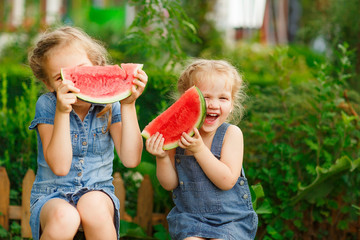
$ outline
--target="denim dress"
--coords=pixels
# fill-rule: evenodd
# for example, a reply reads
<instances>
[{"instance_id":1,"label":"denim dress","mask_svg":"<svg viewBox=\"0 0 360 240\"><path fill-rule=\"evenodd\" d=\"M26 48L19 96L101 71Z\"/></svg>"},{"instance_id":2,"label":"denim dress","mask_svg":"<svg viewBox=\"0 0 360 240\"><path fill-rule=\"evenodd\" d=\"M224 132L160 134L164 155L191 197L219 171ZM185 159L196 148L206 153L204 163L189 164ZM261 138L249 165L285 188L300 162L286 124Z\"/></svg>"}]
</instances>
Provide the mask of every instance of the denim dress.
<instances>
[{"instance_id":1,"label":"denim dress","mask_svg":"<svg viewBox=\"0 0 360 240\"><path fill-rule=\"evenodd\" d=\"M213 184L204 173L194 157L189 155L184 155L184 149L177 147L175 157L175 166L178 174L179 184L177 188L173 190L172 196L175 206L170 212L167 217L170 234L173 240L181 240L187 237L194 236L205 238L216 238L228 240L239 240L254 239L256 234L258 221L257 215L253 209L248 183L243 170L241 175L232 189L225 191L220 189ZM224 122L217 130L212 143L211 152L220 160L222 144L227 129L230 124Z\"/></svg>"},{"instance_id":2,"label":"denim dress","mask_svg":"<svg viewBox=\"0 0 360 240\"><path fill-rule=\"evenodd\" d=\"M105 105L92 104L83 122L72 109L70 116L70 127L73 155L70 171L66 176L58 176L54 174L46 162L44 157L42 144L37 127L38 124L54 124L54 119L57 99L55 93L47 93L40 96L36 104L36 109L35 116L29 128L30 130L35 129L37 133L38 154L37 161L37 169L36 178L31 191L30 208L30 224L32 231L33 240L40 239L40 211L44 204L51 199L56 198L64 199L75 206L82 195L90 191L97 190L104 192L111 198L114 204L115 219L113 220L118 233L120 219L119 212L120 203L114 192L114 187L112 183L113 162L114 156L114 144L109 132L105 132L107 127L108 121L107 114L102 117L95 117ZM121 121L120 106L119 102L112 104L112 118L111 123L115 123Z\"/></svg>"}]
</instances>

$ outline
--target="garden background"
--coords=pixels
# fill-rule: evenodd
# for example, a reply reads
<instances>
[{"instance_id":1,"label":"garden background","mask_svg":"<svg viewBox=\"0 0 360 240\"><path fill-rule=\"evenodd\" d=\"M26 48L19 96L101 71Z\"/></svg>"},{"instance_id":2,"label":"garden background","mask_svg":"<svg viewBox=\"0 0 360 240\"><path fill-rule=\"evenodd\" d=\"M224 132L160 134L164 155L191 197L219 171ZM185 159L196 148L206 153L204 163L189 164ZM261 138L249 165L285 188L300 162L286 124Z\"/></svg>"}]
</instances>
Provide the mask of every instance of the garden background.
<instances>
[{"instance_id":1,"label":"garden background","mask_svg":"<svg viewBox=\"0 0 360 240\"><path fill-rule=\"evenodd\" d=\"M269 0L265 2L271 10L280 4L289 7L296 3L301 11L296 32L287 35L285 43L280 37L272 41L264 41L264 32L260 29L236 28L236 40L228 44L224 32L217 28L216 21L208 16L219 6L215 0L161 0L103 1L103 7L97 7L90 1L63 1L67 7L53 25L68 24L81 27L92 36L103 41L111 55L113 63L132 62L142 63L150 79L144 93L137 102L140 129L171 104L177 78L186 60L197 57L227 60L236 66L242 74L247 85L246 115L238 125L244 133L245 145L244 167L251 187L254 207L259 215L259 227L256 239L360 239L360 173L360 124L359 120L360 106L360 2L356 0L317 0L313 1ZM26 2L27 13L24 22L16 26L10 23L12 3L17 1L1 1L0 6L0 36L11 36L11 41L1 45L0 60L0 155L0 166L6 167L11 183L11 204L21 205L21 182L29 167L36 172L36 133L27 129L35 113L35 104L38 96L45 91L44 86L33 77L27 63L27 52L37 35L48 26L41 11L47 1L32 0ZM154 207L156 212L165 213L172 207L171 195L160 186L156 178L154 158L144 150L141 164L136 169L128 169L122 166L118 157L114 161L114 171L119 171L125 182L127 194L126 211L131 216L135 216L137 192L142 176L150 175L154 189ZM146 239L138 225L122 223L128 227L121 230L123 239ZM18 221L12 221L8 232L0 226L0 239L21 239ZM165 226L156 226L150 239L169 239ZM136 10L132 23L126 23L126 9L130 4ZM276 33L277 11L269 11L273 14L269 24Z\"/></svg>"}]
</instances>

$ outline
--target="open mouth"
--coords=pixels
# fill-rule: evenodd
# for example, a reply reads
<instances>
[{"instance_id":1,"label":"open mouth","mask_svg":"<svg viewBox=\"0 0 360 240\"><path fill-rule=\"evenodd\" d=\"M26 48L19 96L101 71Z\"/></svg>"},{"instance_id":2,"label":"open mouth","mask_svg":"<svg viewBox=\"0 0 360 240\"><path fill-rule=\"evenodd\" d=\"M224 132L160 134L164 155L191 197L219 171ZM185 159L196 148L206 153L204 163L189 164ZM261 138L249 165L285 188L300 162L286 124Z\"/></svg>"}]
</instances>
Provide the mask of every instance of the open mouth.
<instances>
[{"instance_id":1,"label":"open mouth","mask_svg":"<svg viewBox=\"0 0 360 240\"><path fill-rule=\"evenodd\" d=\"M206 118L205 119L206 123L214 123L212 122L216 121L216 119L220 116L217 114L206 114Z\"/></svg>"}]
</instances>

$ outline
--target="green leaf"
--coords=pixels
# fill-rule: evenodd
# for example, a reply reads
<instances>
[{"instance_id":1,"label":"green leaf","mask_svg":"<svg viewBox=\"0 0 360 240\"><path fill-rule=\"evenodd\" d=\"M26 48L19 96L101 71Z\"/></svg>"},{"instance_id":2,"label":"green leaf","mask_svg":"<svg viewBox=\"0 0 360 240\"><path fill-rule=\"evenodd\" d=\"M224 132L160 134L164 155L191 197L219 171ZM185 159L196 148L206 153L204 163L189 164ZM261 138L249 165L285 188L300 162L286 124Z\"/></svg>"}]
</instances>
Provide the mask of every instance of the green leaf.
<instances>
[{"instance_id":1,"label":"green leaf","mask_svg":"<svg viewBox=\"0 0 360 240\"><path fill-rule=\"evenodd\" d=\"M314 150L318 150L318 145L309 139L305 139L305 143L310 147L310 149Z\"/></svg>"},{"instance_id":2,"label":"green leaf","mask_svg":"<svg viewBox=\"0 0 360 240\"><path fill-rule=\"evenodd\" d=\"M336 163L332 165L329 169L325 169L318 166L316 168L317 177L310 185L303 187L299 181L298 188L298 194L291 199L291 204L295 204L300 201L305 199L311 203L315 203L315 200L327 196L333 189L335 180L342 176L347 172L351 172L360 166L360 159L354 160L356 161L351 161L346 155L336 161Z\"/></svg>"},{"instance_id":3,"label":"green leaf","mask_svg":"<svg viewBox=\"0 0 360 240\"><path fill-rule=\"evenodd\" d=\"M184 20L181 22L188 27L190 30L191 28L191 30L193 34L197 34L197 31L195 26L189 22Z\"/></svg>"},{"instance_id":4,"label":"green leaf","mask_svg":"<svg viewBox=\"0 0 360 240\"><path fill-rule=\"evenodd\" d=\"M14 222L11 223L10 228L11 233L19 235L21 232L21 228L20 224L14 221Z\"/></svg>"},{"instance_id":5,"label":"green leaf","mask_svg":"<svg viewBox=\"0 0 360 240\"><path fill-rule=\"evenodd\" d=\"M269 234L270 235L275 239L283 239L283 236L281 234L280 235L278 231L276 231L276 229L269 225L266 227L266 229Z\"/></svg>"},{"instance_id":6,"label":"green leaf","mask_svg":"<svg viewBox=\"0 0 360 240\"><path fill-rule=\"evenodd\" d=\"M119 233L120 237L125 237L123 236L139 239L151 239L153 238L149 238L144 231L138 224L122 220L120 222L120 231Z\"/></svg>"},{"instance_id":7,"label":"green leaf","mask_svg":"<svg viewBox=\"0 0 360 240\"><path fill-rule=\"evenodd\" d=\"M341 112L342 118L343 121L346 127L347 127L351 126L351 122L359 118L357 117L359 116L350 116L343 112Z\"/></svg>"},{"instance_id":8,"label":"green leaf","mask_svg":"<svg viewBox=\"0 0 360 240\"><path fill-rule=\"evenodd\" d=\"M252 200L252 203L255 210L257 208L257 204L258 200L259 199L265 196L264 195L263 189L260 183L259 183L255 185L251 185L250 187L250 191Z\"/></svg>"},{"instance_id":9,"label":"green leaf","mask_svg":"<svg viewBox=\"0 0 360 240\"><path fill-rule=\"evenodd\" d=\"M261 184L259 183L255 184L257 185L251 185L251 189L253 190L257 200L258 199L265 197L263 196L265 196L263 188Z\"/></svg>"},{"instance_id":10,"label":"green leaf","mask_svg":"<svg viewBox=\"0 0 360 240\"><path fill-rule=\"evenodd\" d=\"M162 224L158 224L154 226L153 227L155 231L156 231L153 236L157 239L162 240L171 240L170 235L168 232L168 231Z\"/></svg>"},{"instance_id":11,"label":"green leaf","mask_svg":"<svg viewBox=\"0 0 360 240\"><path fill-rule=\"evenodd\" d=\"M265 214L271 214L273 212L272 208L268 199L265 199L261 205L255 210L258 215Z\"/></svg>"},{"instance_id":12,"label":"green leaf","mask_svg":"<svg viewBox=\"0 0 360 240\"><path fill-rule=\"evenodd\" d=\"M357 214L360 215L360 206L355 206L357 205L352 204L352 207L356 209L357 210Z\"/></svg>"},{"instance_id":13,"label":"green leaf","mask_svg":"<svg viewBox=\"0 0 360 240\"><path fill-rule=\"evenodd\" d=\"M6 239L4 238L8 236L8 233L0 224L0 238L3 238Z\"/></svg>"},{"instance_id":14,"label":"green leaf","mask_svg":"<svg viewBox=\"0 0 360 240\"><path fill-rule=\"evenodd\" d=\"M257 214L270 214L272 213L272 209L268 200L266 199L262 202L260 206L258 208L257 206L260 200L265 197L265 194L262 185L259 183L255 184L257 185L252 185L250 186L250 190L251 194L253 207Z\"/></svg>"},{"instance_id":15,"label":"green leaf","mask_svg":"<svg viewBox=\"0 0 360 240\"><path fill-rule=\"evenodd\" d=\"M154 236L156 239L163 240L171 240L170 235L166 232L158 232L154 234Z\"/></svg>"}]
</instances>

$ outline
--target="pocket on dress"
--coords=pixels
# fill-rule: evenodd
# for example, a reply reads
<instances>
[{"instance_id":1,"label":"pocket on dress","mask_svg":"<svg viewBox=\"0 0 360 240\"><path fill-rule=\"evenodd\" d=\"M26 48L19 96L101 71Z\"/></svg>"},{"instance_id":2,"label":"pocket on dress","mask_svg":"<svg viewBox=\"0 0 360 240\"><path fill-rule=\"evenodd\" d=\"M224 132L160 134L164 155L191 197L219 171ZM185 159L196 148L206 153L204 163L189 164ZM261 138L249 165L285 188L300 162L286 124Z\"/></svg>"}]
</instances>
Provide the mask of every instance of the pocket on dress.
<instances>
[{"instance_id":1,"label":"pocket on dress","mask_svg":"<svg viewBox=\"0 0 360 240\"><path fill-rule=\"evenodd\" d=\"M92 129L93 142L92 140L93 149L93 153L96 154L103 154L108 148L111 143L111 137L108 130L107 132L106 130L106 126L102 127L100 127L93 130Z\"/></svg>"},{"instance_id":2,"label":"pocket on dress","mask_svg":"<svg viewBox=\"0 0 360 240\"><path fill-rule=\"evenodd\" d=\"M219 195L220 190L215 187L210 181L201 181L199 182L190 182L184 183L180 182L181 195L180 198L182 198L182 202L186 211L194 213L215 213L221 211L221 203Z\"/></svg>"}]
</instances>

